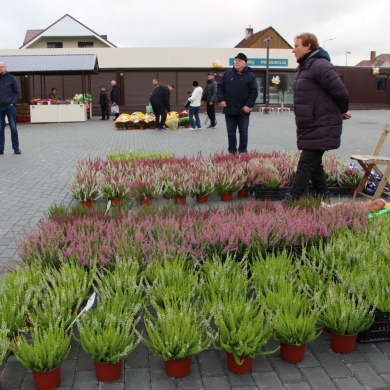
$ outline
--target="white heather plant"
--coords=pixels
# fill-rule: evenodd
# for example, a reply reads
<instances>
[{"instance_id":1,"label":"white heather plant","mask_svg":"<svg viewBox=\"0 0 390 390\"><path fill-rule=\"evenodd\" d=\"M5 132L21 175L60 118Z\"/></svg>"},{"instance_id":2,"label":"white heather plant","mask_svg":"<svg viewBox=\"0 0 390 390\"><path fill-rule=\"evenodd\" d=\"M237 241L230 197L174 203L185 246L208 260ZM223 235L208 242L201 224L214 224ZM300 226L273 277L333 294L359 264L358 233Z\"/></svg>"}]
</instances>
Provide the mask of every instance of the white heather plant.
<instances>
[{"instance_id":1,"label":"white heather plant","mask_svg":"<svg viewBox=\"0 0 390 390\"><path fill-rule=\"evenodd\" d=\"M9 332L5 323L3 322L0 327L0 364L2 363L10 349L10 345Z\"/></svg>"}]
</instances>

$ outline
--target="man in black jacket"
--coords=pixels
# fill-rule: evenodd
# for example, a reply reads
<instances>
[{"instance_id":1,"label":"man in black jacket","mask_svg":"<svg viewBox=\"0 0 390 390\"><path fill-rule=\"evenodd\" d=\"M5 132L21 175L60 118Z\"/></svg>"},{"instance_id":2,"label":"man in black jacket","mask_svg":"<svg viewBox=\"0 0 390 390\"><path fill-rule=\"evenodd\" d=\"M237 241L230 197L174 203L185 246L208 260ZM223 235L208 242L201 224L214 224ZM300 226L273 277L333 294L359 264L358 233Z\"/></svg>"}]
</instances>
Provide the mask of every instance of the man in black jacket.
<instances>
[{"instance_id":1,"label":"man in black jacket","mask_svg":"<svg viewBox=\"0 0 390 390\"><path fill-rule=\"evenodd\" d=\"M112 80L111 83L112 89L110 94L110 98L112 105L117 105L119 110L120 87L119 84L118 86L115 80ZM115 117L113 120L115 121L119 116L120 115L119 112L117 113L115 113Z\"/></svg>"},{"instance_id":2,"label":"man in black jacket","mask_svg":"<svg viewBox=\"0 0 390 390\"><path fill-rule=\"evenodd\" d=\"M255 76L247 65L247 58L245 54L239 53L235 58L234 64L233 68L225 72L218 83L218 101L223 108L226 124L228 136L228 152L231 154L237 154L237 140L236 136L237 126L240 134L238 153L247 153L249 117L258 95L258 87Z\"/></svg>"},{"instance_id":3,"label":"man in black jacket","mask_svg":"<svg viewBox=\"0 0 390 390\"><path fill-rule=\"evenodd\" d=\"M216 102L217 104L217 94L218 90L217 83L214 78L216 74L212 72L208 72L208 77L207 84L204 90L202 100L206 102L207 114L210 120L210 124L207 128L213 129L216 128L215 107Z\"/></svg>"},{"instance_id":4,"label":"man in black jacket","mask_svg":"<svg viewBox=\"0 0 390 390\"><path fill-rule=\"evenodd\" d=\"M101 106L101 112L102 116L101 120L105 120L105 119L109 120L109 111L110 97L108 91L106 91L105 86L101 86L101 92L99 98L99 103Z\"/></svg>"},{"instance_id":5,"label":"man in black jacket","mask_svg":"<svg viewBox=\"0 0 390 390\"><path fill-rule=\"evenodd\" d=\"M157 130L163 130L165 126L165 122L166 120L167 114L170 110L170 95L171 91L175 88L173 84L169 84L168 86L162 85L157 86L153 91L150 97L150 103L152 106L154 114L156 118L156 126Z\"/></svg>"},{"instance_id":6,"label":"man in black jacket","mask_svg":"<svg viewBox=\"0 0 390 390\"><path fill-rule=\"evenodd\" d=\"M4 62L0 62L0 155L4 154L5 138L5 124L6 126L5 117L7 116L11 132L12 147L15 154L21 154L21 150L19 148L19 141L16 123L16 105L20 97L20 90L16 79L14 76L7 72L7 68Z\"/></svg>"}]
</instances>

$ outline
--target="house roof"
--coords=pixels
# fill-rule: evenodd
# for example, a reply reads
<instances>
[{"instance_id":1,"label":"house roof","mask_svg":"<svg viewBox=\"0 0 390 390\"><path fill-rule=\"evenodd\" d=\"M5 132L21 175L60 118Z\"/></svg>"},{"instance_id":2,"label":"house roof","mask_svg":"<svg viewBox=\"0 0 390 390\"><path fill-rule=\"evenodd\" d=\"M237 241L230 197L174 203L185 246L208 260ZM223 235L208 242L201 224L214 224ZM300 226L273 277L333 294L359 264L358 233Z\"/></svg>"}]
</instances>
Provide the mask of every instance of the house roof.
<instances>
[{"instance_id":1,"label":"house roof","mask_svg":"<svg viewBox=\"0 0 390 390\"><path fill-rule=\"evenodd\" d=\"M374 60L373 61L369 60L364 60L355 65L356 66L362 66L373 67L371 66L379 67L383 66L384 67L389 67L390 59L390 54L381 54L377 56L376 56Z\"/></svg>"},{"instance_id":2,"label":"house roof","mask_svg":"<svg viewBox=\"0 0 390 390\"><path fill-rule=\"evenodd\" d=\"M0 61L5 63L9 72L15 75L20 74L83 74L99 74L99 68L96 54L72 54L70 55L0 55Z\"/></svg>"},{"instance_id":3,"label":"house roof","mask_svg":"<svg viewBox=\"0 0 390 390\"><path fill-rule=\"evenodd\" d=\"M67 14L45 29L43 30L27 30L24 42L20 49L25 49L27 48L42 37L56 37L93 36L97 39L103 42L110 47L116 47L114 44L107 40L105 36L100 35L78 21L74 18L68 14Z\"/></svg>"},{"instance_id":4,"label":"house roof","mask_svg":"<svg viewBox=\"0 0 390 390\"><path fill-rule=\"evenodd\" d=\"M271 30L279 36L286 44L289 48L293 48L292 47L275 29L271 26L251 35L250 37L246 38L245 38L234 47L239 48L250 48L254 42L271 29Z\"/></svg>"}]
</instances>

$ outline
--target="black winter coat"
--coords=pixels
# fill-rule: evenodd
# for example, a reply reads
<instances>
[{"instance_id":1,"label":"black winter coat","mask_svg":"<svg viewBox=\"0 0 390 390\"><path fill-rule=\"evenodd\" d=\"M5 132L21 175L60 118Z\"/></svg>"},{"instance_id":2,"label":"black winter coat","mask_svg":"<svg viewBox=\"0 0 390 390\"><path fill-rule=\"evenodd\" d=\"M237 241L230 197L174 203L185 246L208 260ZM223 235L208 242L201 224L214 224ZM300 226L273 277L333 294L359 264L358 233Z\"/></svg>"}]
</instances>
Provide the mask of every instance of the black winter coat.
<instances>
[{"instance_id":1,"label":"black winter coat","mask_svg":"<svg viewBox=\"0 0 390 390\"><path fill-rule=\"evenodd\" d=\"M20 89L17 82L16 78L8 72L3 73L5 74L0 75L0 105L9 105L11 104L16 105L20 97Z\"/></svg>"},{"instance_id":2,"label":"black winter coat","mask_svg":"<svg viewBox=\"0 0 390 390\"><path fill-rule=\"evenodd\" d=\"M348 112L349 102L349 95L347 90L337 73L334 67L330 62L330 58L327 52L321 48L313 52L297 69L293 85L294 97L294 108L297 131L297 144L299 150L330 150L339 148L341 142L341 138L343 119L343 113Z\"/></svg>"},{"instance_id":3,"label":"black winter coat","mask_svg":"<svg viewBox=\"0 0 390 390\"><path fill-rule=\"evenodd\" d=\"M110 93L110 99L112 103L114 103L119 104L120 90L120 86L117 84L115 84L112 88L112 89Z\"/></svg>"},{"instance_id":4,"label":"black winter coat","mask_svg":"<svg viewBox=\"0 0 390 390\"><path fill-rule=\"evenodd\" d=\"M165 109L166 109L168 113L170 110L170 92L168 87L164 85L160 85L154 89L150 97L150 102L152 106L159 107Z\"/></svg>"},{"instance_id":5,"label":"black winter coat","mask_svg":"<svg viewBox=\"0 0 390 390\"><path fill-rule=\"evenodd\" d=\"M211 102L216 103L217 99L217 94L218 90L217 83L214 79L210 80L207 80L207 83L203 93L202 100L203 101Z\"/></svg>"},{"instance_id":6,"label":"black winter coat","mask_svg":"<svg viewBox=\"0 0 390 390\"><path fill-rule=\"evenodd\" d=\"M246 66L240 74L233 68L225 72L218 83L218 102L226 101L226 105L223 109L223 113L227 115L241 115L241 110L244 106L253 107L258 95L258 87L255 76L252 72L250 67Z\"/></svg>"}]
</instances>

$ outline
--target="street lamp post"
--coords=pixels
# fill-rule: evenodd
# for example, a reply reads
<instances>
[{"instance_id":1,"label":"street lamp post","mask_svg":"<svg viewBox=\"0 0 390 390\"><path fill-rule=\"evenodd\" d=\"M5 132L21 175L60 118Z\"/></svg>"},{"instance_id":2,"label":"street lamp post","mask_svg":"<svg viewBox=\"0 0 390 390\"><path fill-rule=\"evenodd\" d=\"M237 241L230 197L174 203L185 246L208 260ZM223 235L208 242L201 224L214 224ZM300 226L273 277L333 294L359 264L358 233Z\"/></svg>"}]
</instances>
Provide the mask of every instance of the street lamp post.
<instances>
[{"instance_id":1,"label":"street lamp post","mask_svg":"<svg viewBox=\"0 0 390 390\"><path fill-rule=\"evenodd\" d=\"M350 51L346 51L346 67L347 65L347 55L352 53Z\"/></svg>"},{"instance_id":2,"label":"street lamp post","mask_svg":"<svg viewBox=\"0 0 390 390\"><path fill-rule=\"evenodd\" d=\"M329 38L331 39L327 39L323 41L323 46L321 47L325 48L325 42L327 41L334 40L337 38Z\"/></svg>"},{"instance_id":3,"label":"street lamp post","mask_svg":"<svg viewBox=\"0 0 390 390\"><path fill-rule=\"evenodd\" d=\"M266 70L266 79L265 88L266 100L266 104L264 112L267 114L269 114L269 107L268 109L269 103L269 50L270 40L272 40L272 37L271 37L264 39L267 45L267 51Z\"/></svg>"}]
</instances>

